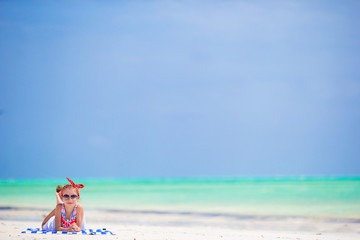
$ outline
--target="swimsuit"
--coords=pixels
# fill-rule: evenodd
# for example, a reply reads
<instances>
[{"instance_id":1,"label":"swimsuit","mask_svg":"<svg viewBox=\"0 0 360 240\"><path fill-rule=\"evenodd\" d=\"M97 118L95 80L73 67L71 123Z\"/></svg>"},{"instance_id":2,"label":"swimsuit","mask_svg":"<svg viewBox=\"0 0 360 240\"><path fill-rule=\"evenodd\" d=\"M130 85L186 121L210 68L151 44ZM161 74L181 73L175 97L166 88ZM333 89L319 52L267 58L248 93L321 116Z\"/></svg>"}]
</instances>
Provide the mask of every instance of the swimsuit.
<instances>
[{"instance_id":1,"label":"swimsuit","mask_svg":"<svg viewBox=\"0 0 360 240\"><path fill-rule=\"evenodd\" d=\"M65 228L69 228L72 223L76 223L76 210L78 203L76 203L76 204L71 215L70 220L67 220L66 217L66 213L64 205L64 203L62 204L61 215L61 222L63 227Z\"/></svg>"},{"instance_id":2,"label":"swimsuit","mask_svg":"<svg viewBox=\"0 0 360 240\"><path fill-rule=\"evenodd\" d=\"M65 228L70 228L68 227L72 224L70 223L76 222L76 211L77 203L76 205L69 220L66 219L66 212L63 203L61 211L61 226ZM42 227L43 230L51 231L55 231L55 216L52 216ZM86 230L86 225L85 227L86 222L85 219L85 215L84 213L81 230Z\"/></svg>"}]
</instances>

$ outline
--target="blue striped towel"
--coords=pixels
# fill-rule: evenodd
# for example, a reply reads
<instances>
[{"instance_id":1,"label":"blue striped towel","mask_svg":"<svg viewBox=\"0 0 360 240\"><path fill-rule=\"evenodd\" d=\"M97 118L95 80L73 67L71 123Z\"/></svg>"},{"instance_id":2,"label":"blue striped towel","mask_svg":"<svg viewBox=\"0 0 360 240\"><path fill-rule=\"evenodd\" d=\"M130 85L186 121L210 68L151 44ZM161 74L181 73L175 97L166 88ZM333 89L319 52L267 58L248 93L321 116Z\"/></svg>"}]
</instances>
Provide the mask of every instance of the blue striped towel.
<instances>
[{"instance_id":1,"label":"blue striped towel","mask_svg":"<svg viewBox=\"0 0 360 240\"><path fill-rule=\"evenodd\" d=\"M23 231L20 233L27 234L25 233L36 234L71 234L88 235L117 235L111 232L111 231L99 229L96 230L92 229L87 229L86 231L82 230L81 232L74 232L56 231L50 231L42 230L39 228L29 228L25 231Z\"/></svg>"}]
</instances>

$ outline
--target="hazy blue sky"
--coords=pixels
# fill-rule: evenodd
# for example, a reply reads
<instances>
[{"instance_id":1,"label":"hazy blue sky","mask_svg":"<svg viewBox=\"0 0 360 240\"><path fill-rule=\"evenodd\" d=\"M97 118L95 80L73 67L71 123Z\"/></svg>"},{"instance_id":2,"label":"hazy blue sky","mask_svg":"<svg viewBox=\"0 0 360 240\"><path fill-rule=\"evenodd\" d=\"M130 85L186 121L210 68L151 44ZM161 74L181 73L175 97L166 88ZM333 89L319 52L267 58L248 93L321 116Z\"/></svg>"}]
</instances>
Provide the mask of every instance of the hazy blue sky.
<instances>
[{"instance_id":1,"label":"hazy blue sky","mask_svg":"<svg viewBox=\"0 0 360 240\"><path fill-rule=\"evenodd\" d=\"M360 175L360 1L301 0L297 1L155 1L0 1L0 178L117 177L181 177L301 175Z\"/></svg>"}]
</instances>

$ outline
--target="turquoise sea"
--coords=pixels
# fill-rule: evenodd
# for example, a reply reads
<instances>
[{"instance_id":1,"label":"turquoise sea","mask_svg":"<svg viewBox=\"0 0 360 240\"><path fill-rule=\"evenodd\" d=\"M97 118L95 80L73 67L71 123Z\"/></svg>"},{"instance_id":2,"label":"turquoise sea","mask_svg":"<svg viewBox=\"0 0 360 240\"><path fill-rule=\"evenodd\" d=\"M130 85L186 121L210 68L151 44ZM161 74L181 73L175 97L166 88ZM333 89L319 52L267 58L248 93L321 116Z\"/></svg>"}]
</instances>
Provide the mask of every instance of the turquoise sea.
<instances>
[{"instance_id":1,"label":"turquoise sea","mask_svg":"<svg viewBox=\"0 0 360 240\"><path fill-rule=\"evenodd\" d=\"M76 183L83 183L87 186L81 192L81 197L80 201L86 209L96 209L124 211L151 211L160 213L165 212L190 212L216 214L234 214L242 216L300 216L348 218L360 219L360 177L354 178L215 178L193 179L74 179ZM68 184L66 179L59 180L0 180L0 209L15 208L52 209L56 204L55 189L58 184Z\"/></svg>"}]
</instances>

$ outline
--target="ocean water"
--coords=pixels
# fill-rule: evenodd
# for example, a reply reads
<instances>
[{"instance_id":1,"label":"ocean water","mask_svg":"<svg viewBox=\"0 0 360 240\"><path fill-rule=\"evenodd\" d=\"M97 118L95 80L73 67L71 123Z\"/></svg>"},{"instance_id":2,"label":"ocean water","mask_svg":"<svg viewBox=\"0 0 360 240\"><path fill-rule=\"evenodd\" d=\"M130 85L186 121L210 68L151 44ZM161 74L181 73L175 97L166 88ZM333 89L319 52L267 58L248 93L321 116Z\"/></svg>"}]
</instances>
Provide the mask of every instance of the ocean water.
<instances>
[{"instance_id":1,"label":"ocean water","mask_svg":"<svg viewBox=\"0 0 360 240\"><path fill-rule=\"evenodd\" d=\"M231 214L243 216L306 216L323 217L360 218L360 177L358 178L271 178L181 179L75 179L75 183L83 183L87 186L81 190L80 201L86 209L97 209L131 211L151 211L160 213L165 212L181 212L215 214ZM67 185L67 180L0 180L0 208L13 207L41 209L53 209L56 203L55 189L58 184Z\"/></svg>"}]
</instances>

